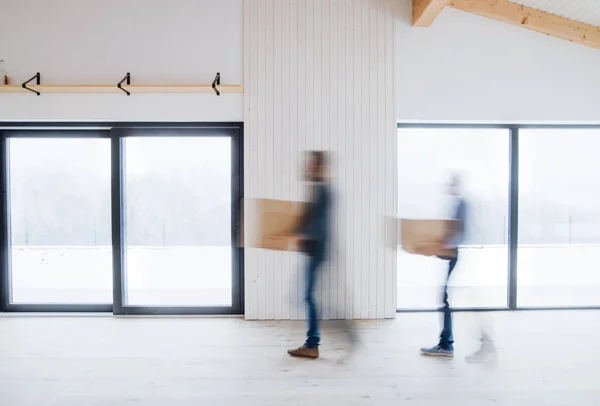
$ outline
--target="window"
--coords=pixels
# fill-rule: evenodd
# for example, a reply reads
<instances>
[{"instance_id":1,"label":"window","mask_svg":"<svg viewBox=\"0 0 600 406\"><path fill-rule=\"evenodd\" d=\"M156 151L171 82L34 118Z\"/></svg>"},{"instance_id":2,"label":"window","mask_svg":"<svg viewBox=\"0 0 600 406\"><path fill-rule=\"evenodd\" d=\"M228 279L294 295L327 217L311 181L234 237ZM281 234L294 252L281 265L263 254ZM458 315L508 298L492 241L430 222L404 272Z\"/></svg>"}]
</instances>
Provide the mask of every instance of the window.
<instances>
[{"instance_id":1,"label":"window","mask_svg":"<svg viewBox=\"0 0 600 406\"><path fill-rule=\"evenodd\" d=\"M112 303L112 265L110 195L110 139L90 138L88 134L76 134L85 138L75 138L73 133L67 138L33 138L31 133L19 133L8 139L9 157L9 186L11 259L10 266L10 302L15 304L34 303L58 304L95 303ZM66 135L54 133L58 137Z\"/></svg>"},{"instance_id":2,"label":"window","mask_svg":"<svg viewBox=\"0 0 600 406\"><path fill-rule=\"evenodd\" d=\"M232 154L231 139L227 137L178 137L176 131L161 131L160 136L146 137L140 136L125 138L125 189L127 258L126 263L126 304L138 306L232 306L232 220L231 216L232 198Z\"/></svg>"},{"instance_id":3,"label":"window","mask_svg":"<svg viewBox=\"0 0 600 406\"><path fill-rule=\"evenodd\" d=\"M79 124L12 126L23 130L0 130L0 177L7 193L0 203L2 238L0 254L0 311L13 312L109 312L116 314L243 314L243 250L234 238L241 229L241 201L243 197L242 132L241 125L189 124L153 125L138 124L133 128L117 125L113 128L83 127Z\"/></svg>"},{"instance_id":4,"label":"window","mask_svg":"<svg viewBox=\"0 0 600 406\"><path fill-rule=\"evenodd\" d=\"M600 162L596 146L600 146L600 129L522 129L519 134L519 202L518 301L519 306L581 306L600 305L598 293L600 286L600 225Z\"/></svg>"}]
</instances>

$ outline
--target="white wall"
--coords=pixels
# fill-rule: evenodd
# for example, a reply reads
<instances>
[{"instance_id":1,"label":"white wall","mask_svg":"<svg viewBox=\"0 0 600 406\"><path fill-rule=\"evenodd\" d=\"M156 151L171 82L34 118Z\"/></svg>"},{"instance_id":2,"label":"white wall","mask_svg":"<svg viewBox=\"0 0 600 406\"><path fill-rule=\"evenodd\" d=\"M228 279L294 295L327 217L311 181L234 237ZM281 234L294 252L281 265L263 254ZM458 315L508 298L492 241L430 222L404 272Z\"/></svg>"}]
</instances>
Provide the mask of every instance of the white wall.
<instances>
[{"instance_id":1,"label":"white wall","mask_svg":"<svg viewBox=\"0 0 600 406\"><path fill-rule=\"evenodd\" d=\"M386 246L383 217L393 214L397 205L396 168L395 71L395 0L245 0L245 195L251 197L296 200L305 197L299 178L299 158L302 151L313 149L334 150L333 172L336 197L336 235L331 263L323 270L318 295L324 318L394 318L396 306L396 251ZM247 249L245 266L246 294L246 317L250 319L304 319L304 276L300 257L294 254Z\"/></svg>"},{"instance_id":2,"label":"white wall","mask_svg":"<svg viewBox=\"0 0 600 406\"><path fill-rule=\"evenodd\" d=\"M0 58L5 60L5 69L15 83L20 83L38 72L42 73L42 83L116 83L128 72L132 72L132 83L211 83L217 71L221 72L223 84L241 84L243 79L243 0L131 0L113 1L91 0L0 0ZM118 94L65 94L36 96L32 94L0 94L0 121L15 120L76 120L157 121L243 121L243 95L239 94L216 96L212 94L152 94L127 96Z\"/></svg>"},{"instance_id":3,"label":"white wall","mask_svg":"<svg viewBox=\"0 0 600 406\"><path fill-rule=\"evenodd\" d=\"M400 19L397 26L398 74L398 121L507 122L561 122L600 123L600 51L564 41L449 8L445 9L430 28L411 28L411 0L400 0Z\"/></svg>"}]
</instances>

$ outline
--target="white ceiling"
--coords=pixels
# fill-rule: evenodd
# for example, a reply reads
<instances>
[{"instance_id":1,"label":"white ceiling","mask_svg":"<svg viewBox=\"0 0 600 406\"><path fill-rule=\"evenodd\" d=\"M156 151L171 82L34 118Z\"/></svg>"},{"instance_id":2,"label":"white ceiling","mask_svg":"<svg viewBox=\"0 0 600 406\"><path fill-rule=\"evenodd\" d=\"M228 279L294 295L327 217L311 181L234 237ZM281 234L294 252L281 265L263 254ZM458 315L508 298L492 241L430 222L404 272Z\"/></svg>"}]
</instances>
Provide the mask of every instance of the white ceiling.
<instances>
[{"instance_id":1,"label":"white ceiling","mask_svg":"<svg viewBox=\"0 0 600 406\"><path fill-rule=\"evenodd\" d=\"M600 26L600 0L509 0L515 3L538 9L544 11L557 15L597 26Z\"/></svg>"}]
</instances>

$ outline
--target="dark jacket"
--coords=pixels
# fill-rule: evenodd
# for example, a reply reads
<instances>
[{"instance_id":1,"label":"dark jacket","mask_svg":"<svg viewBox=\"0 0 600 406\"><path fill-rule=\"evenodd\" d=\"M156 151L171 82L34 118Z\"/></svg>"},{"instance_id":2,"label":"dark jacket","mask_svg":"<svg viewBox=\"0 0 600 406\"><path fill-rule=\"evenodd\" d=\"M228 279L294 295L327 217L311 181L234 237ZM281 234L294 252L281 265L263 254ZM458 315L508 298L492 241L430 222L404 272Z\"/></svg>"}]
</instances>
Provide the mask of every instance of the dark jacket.
<instances>
[{"instance_id":1,"label":"dark jacket","mask_svg":"<svg viewBox=\"0 0 600 406\"><path fill-rule=\"evenodd\" d=\"M457 198L455 210L452 217L453 220L457 220L459 222L456 228L450 238L446 243L449 247L457 247L463 243L465 237L467 217L468 217L468 207L466 201L461 197Z\"/></svg>"},{"instance_id":2,"label":"dark jacket","mask_svg":"<svg viewBox=\"0 0 600 406\"><path fill-rule=\"evenodd\" d=\"M324 259L326 255L329 243L331 228L331 213L332 199L330 187L326 182L319 182L314 187L312 199L303 215L297 230L297 233L302 236L305 243L304 251L308 254L319 258Z\"/></svg>"}]
</instances>

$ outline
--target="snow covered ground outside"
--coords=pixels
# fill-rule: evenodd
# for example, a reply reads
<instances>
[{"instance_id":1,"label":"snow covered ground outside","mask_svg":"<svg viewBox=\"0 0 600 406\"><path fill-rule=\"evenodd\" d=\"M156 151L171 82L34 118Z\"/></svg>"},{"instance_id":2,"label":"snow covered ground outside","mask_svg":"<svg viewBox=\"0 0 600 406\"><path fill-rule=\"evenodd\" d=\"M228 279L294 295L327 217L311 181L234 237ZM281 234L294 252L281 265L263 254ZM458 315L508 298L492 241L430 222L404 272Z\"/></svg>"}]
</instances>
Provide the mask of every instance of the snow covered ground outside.
<instances>
[{"instance_id":1,"label":"snow covered ground outside","mask_svg":"<svg viewBox=\"0 0 600 406\"><path fill-rule=\"evenodd\" d=\"M130 247L127 252L126 282L127 290L127 303L132 305L231 306L231 249L227 247ZM112 303L112 256L110 247L51 247L17 246L12 251L13 270L12 275L13 303ZM600 305L600 245L565 245L561 246L522 246L518 252L518 302L520 306L570 306ZM501 307L507 304L508 255L506 246L482 246L461 249L459 262L451 281L451 304L457 307ZM411 255L398 250L398 308L434 308L439 305L440 289L448 264L440 259Z\"/></svg>"},{"instance_id":2,"label":"snow covered ground outside","mask_svg":"<svg viewBox=\"0 0 600 406\"><path fill-rule=\"evenodd\" d=\"M231 249L227 247L129 247L126 254L126 279L127 303L132 305L231 306ZM112 248L107 246L93 247L13 247L12 268L13 303L112 303Z\"/></svg>"},{"instance_id":3,"label":"snow covered ground outside","mask_svg":"<svg viewBox=\"0 0 600 406\"><path fill-rule=\"evenodd\" d=\"M527 307L550 306L579 306L600 305L600 245L566 245L528 246L519 246L517 263L518 287L518 305ZM450 301L454 307L503 307L507 305L508 263L508 251L506 246L479 246L460 249L459 260L451 279ZM441 288L447 271L447 262L436 258L411 255L399 249L398 260L398 308L434 308L440 305Z\"/></svg>"}]
</instances>

